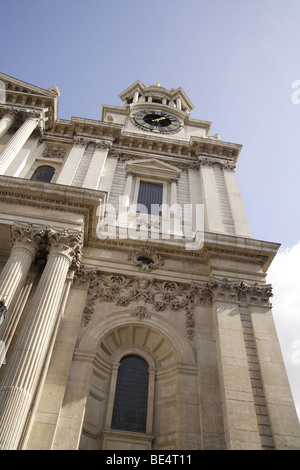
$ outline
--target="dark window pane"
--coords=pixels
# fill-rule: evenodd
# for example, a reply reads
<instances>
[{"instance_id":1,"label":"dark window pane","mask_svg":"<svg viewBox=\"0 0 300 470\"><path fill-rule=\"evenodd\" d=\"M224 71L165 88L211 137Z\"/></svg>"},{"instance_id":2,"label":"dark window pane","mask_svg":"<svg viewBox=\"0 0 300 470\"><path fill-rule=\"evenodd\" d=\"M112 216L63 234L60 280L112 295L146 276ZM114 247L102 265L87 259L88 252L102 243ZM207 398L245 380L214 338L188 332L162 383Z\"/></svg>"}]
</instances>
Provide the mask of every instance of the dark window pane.
<instances>
[{"instance_id":1,"label":"dark window pane","mask_svg":"<svg viewBox=\"0 0 300 470\"><path fill-rule=\"evenodd\" d=\"M137 356L128 356L122 359L118 373L112 421L111 429L115 429L137 432L146 432L146 427L148 388L148 365L143 359Z\"/></svg>"},{"instance_id":2,"label":"dark window pane","mask_svg":"<svg viewBox=\"0 0 300 470\"><path fill-rule=\"evenodd\" d=\"M163 186L159 184L140 182L139 192L138 197L138 201L137 212L142 212L150 214L161 215L161 209L160 207L162 203Z\"/></svg>"},{"instance_id":3,"label":"dark window pane","mask_svg":"<svg viewBox=\"0 0 300 470\"><path fill-rule=\"evenodd\" d=\"M43 166L39 166L35 171L31 178L31 180L39 181L44 182L50 182L54 174L55 170L53 167L44 165Z\"/></svg>"},{"instance_id":4,"label":"dark window pane","mask_svg":"<svg viewBox=\"0 0 300 470\"><path fill-rule=\"evenodd\" d=\"M147 265L153 264L153 260L150 259L145 257L140 257L139 256L138 261L142 262L142 264Z\"/></svg>"}]
</instances>

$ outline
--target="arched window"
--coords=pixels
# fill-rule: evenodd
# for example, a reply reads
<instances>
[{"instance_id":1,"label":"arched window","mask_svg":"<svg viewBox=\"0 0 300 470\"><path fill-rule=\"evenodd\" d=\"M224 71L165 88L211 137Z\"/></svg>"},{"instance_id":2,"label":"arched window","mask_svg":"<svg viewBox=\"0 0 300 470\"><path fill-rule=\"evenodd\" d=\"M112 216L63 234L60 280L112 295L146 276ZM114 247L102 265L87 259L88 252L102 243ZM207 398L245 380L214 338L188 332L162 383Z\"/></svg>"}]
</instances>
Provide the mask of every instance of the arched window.
<instances>
[{"instance_id":1,"label":"arched window","mask_svg":"<svg viewBox=\"0 0 300 470\"><path fill-rule=\"evenodd\" d=\"M146 433L147 410L148 394L148 384L149 380L148 373L148 365L145 360L138 356L126 356L121 360L118 373L115 396L112 420L111 429L115 429L136 432Z\"/></svg>"},{"instance_id":2,"label":"arched window","mask_svg":"<svg viewBox=\"0 0 300 470\"><path fill-rule=\"evenodd\" d=\"M33 174L31 178L31 180L33 180L43 182L50 182L53 177L55 170L52 166L44 165L37 167Z\"/></svg>"}]
</instances>

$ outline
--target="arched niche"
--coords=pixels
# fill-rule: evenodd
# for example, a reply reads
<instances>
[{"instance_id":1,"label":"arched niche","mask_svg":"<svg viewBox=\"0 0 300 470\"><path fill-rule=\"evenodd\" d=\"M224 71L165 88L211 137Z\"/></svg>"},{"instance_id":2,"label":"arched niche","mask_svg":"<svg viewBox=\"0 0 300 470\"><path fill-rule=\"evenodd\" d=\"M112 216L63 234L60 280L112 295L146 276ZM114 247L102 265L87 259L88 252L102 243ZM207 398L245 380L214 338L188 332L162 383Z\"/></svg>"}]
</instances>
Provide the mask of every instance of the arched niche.
<instances>
[{"instance_id":1,"label":"arched niche","mask_svg":"<svg viewBox=\"0 0 300 470\"><path fill-rule=\"evenodd\" d=\"M155 448L155 442L162 446L167 435L167 445L176 448L178 436L177 427L175 418L176 414L181 413L180 400L177 395L179 386L192 376L195 384L197 381L197 366L193 350L189 341L184 332L162 318L153 314L150 318L139 320L130 314L135 310L126 309L92 322L84 329L79 342L77 352L79 356L83 374L84 367L81 361L86 357L89 362L93 364L89 381L89 391L86 401L86 411L83 423L83 430L80 448L109 449L121 449L125 442L128 449L133 448ZM137 355L144 359L149 367L149 384L146 433L130 433L113 429L111 427L117 378L121 360L128 355ZM134 447L140 445L146 447Z\"/></svg>"},{"instance_id":2,"label":"arched niche","mask_svg":"<svg viewBox=\"0 0 300 470\"><path fill-rule=\"evenodd\" d=\"M78 349L91 350L104 359L110 362L115 362L118 351L130 348L138 348L148 352L152 356L155 363L155 367L166 367L175 362L180 363L195 363L195 356L189 340L184 333L169 322L158 316L153 315L140 321L130 315L135 311L128 310L110 314L109 317L103 318L93 322L85 328L82 334L78 345Z\"/></svg>"}]
</instances>

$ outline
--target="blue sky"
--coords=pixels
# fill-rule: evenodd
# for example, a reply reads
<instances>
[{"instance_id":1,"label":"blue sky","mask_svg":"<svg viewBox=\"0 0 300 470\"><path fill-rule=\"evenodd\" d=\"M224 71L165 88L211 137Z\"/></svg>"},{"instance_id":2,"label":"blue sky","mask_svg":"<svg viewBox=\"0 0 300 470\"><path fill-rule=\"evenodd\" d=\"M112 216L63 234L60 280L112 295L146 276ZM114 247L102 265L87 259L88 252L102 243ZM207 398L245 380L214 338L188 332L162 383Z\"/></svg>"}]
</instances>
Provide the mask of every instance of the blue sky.
<instances>
[{"instance_id":1,"label":"blue sky","mask_svg":"<svg viewBox=\"0 0 300 470\"><path fill-rule=\"evenodd\" d=\"M1 4L1 36L0 69L4 73L41 87L57 86L60 91L59 117L69 119L73 116L100 119L102 104L121 104L118 94L137 80L149 85L158 82L166 88L182 87L194 105L192 118L212 121L211 135L218 132L223 140L243 145L236 171L252 235L258 239L282 243L281 253L275 261L272 275L276 277L276 287L283 299L297 295L292 307L282 312L283 304L274 302L276 325L283 325L284 333L280 338L283 343L287 362L293 356L296 341L300 340L300 300L295 291L300 291L298 245L300 238L299 202L300 198L300 104L292 103L293 83L300 78L300 0L152 0L148 2L144 0L59 0L12 0ZM297 280L295 284L281 285L279 280L288 275ZM300 382L292 385L300 411ZM299 376L299 364L293 363L292 377Z\"/></svg>"}]
</instances>

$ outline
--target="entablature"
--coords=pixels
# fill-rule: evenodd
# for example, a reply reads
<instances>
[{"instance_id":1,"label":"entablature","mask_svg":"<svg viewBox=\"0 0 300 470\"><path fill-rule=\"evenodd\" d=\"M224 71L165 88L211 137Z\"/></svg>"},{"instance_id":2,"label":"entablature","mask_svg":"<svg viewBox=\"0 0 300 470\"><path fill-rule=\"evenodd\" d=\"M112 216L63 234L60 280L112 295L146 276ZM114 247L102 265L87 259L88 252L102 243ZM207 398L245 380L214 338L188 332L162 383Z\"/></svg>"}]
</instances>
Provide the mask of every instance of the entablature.
<instances>
[{"instance_id":1,"label":"entablature","mask_svg":"<svg viewBox=\"0 0 300 470\"><path fill-rule=\"evenodd\" d=\"M72 213L80 217L83 221L84 240L86 244L91 237L96 236L96 229L99 216L106 202L107 194L105 191L94 190L83 188L52 183L48 183L13 177L0 175L0 201L2 205L2 212L5 213L4 208L5 204L8 208L20 206L19 213L19 219L22 214L25 222L27 221L31 222L34 217L40 218L42 214L66 213ZM25 207L29 207L30 211L24 210ZM76 216L74 216L74 223L76 223ZM14 212L16 215L17 211L15 208Z\"/></svg>"},{"instance_id":2,"label":"entablature","mask_svg":"<svg viewBox=\"0 0 300 470\"><path fill-rule=\"evenodd\" d=\"M242 146L225 142L202 138L191 138L189 142L184 142L178 139L162 138L158 139L154 136L137 134L128 132L122 132L122 126L118 124L104 123L100 121L81 120L79 121L67 121L57 120L52 127L43 135L43 139L49 140L60 139L65 142L72 144L74 136L79 136L92 139L110 139L113 143L111 150L119 153L134 152L136 153L137 158L143 158L143 154L152 156L156 155L171 157L193 158L197 163L198 159L205 163L217 163L222 160L235 165Z\"/></svg>"}]
</instances>

